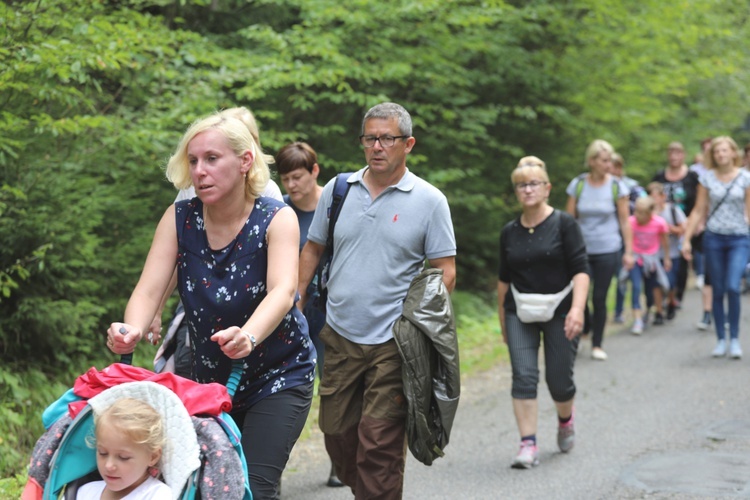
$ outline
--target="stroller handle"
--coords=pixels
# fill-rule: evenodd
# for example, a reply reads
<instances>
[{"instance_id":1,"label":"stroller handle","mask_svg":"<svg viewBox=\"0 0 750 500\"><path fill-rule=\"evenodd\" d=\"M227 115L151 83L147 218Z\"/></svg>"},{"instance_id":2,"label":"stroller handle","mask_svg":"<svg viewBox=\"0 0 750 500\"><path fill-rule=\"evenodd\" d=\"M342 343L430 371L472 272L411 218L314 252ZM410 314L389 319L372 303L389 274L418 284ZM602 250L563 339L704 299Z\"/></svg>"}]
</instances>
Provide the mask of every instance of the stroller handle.
<instances>
[{"instance_id":1,"label":"stroller handle","mask_svg":"<svg viewBox=\"0 0 750 500\"><path fill-rule=\"evenodd\" d=\"M232 365L232 370L227 381L226 385L229 396L233 398L239 385L240 379L242 374L244 370L244 363L242 359L234 359Z\"/></svg>"},{"instance_id":2,"label":"stroller handle","mask_svg":"<svg viewBox=\"0 0 750 500\"><path fill-rule=\"evenodd\" d=\"M239 385L241 376L244 370L243 361L242 359L234 359L232 365L232 369L225 385L230 398L233 398ZM128 365L132 365L133 353L120 355L120 363Z\"/></svg>"},{"instance_id":3,"label":"stroller handle","mask_svg":"<svg viewBox=\"0 0 750 500\"><path fill-rule=\"evenodd\" d=\"M130 353L121 355L120 359L120 363L130 365L132 365L133 354L132 352ZM128 333L126 328L122 325L119 330L119 333L124 335Z\"/></svg>"}]
</instances>

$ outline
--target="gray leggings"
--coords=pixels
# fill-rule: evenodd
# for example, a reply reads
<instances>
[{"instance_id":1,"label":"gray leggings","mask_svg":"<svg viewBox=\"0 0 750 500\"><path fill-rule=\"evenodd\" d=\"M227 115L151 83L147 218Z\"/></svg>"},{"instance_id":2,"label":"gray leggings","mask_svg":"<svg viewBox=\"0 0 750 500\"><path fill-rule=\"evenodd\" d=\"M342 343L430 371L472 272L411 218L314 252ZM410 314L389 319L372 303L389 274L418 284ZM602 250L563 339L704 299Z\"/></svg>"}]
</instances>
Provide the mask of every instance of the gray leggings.
<instances>
[{"instance_id":1,"label":"gray leggings","mask_svg":"<svg viewBox=\"0 0 750 500\"><path fill-rule=\"evenodd\" d=\"M573 379L574 367L578 344L578 337L571 341L564 336L564 317L555 317L548 322L526 324L521 322L514 312L506 312L505 325L513 376L511 396L516 399L536 399L539 380L539 347L542 340L542 331L544 339L545 377L552 400L558 402L564 402L572 399L576 392L575 384Z\"/></svg>"}]
</instances>

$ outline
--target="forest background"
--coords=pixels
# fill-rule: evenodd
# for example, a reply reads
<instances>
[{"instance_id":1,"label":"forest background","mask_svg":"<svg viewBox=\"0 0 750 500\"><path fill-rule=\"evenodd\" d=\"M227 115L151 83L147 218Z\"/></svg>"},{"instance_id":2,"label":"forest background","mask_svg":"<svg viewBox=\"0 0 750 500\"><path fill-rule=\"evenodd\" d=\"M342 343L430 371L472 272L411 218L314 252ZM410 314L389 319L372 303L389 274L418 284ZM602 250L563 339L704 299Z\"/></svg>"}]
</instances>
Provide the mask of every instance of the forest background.
<instances>
[{"instance_id":1,"label":"forest background","mask_svg":"<svg viewBox=\"0 0 750 500\"><path fill-rule=\"evenodd\" d=\"M107 324L119 319L142 267L156 223L175 194L162 169L185 129L194 119L216 110L241 105L251 108L258 118L264 150L272 154L289 141L305 140L318 151L324 178L363 166L363 154L357 140L364 111L387 99L404 105L413 115L417 143L408 167L443 190L450 202L459 248L457 306L462 352L474 330L498 330L492 316L499 230L517 212L509 175L519 157L533 153L547 161L553 186L552 204L562 208L566 183L584 169L584 149L593 138L608 139L625 158L627 174L645 182L666 162L666 143L678 139L687 146L690 160L704 137L728 133L741 145L750 140L750 3L746 0L392 0L85 0L4 1L0 7L0 424L0 478L23 472L31 448L42 431L39 415L85 369L114 361L103 347ZM147 367L151 352L140 360Z\"/></svg>"}]
</instances>

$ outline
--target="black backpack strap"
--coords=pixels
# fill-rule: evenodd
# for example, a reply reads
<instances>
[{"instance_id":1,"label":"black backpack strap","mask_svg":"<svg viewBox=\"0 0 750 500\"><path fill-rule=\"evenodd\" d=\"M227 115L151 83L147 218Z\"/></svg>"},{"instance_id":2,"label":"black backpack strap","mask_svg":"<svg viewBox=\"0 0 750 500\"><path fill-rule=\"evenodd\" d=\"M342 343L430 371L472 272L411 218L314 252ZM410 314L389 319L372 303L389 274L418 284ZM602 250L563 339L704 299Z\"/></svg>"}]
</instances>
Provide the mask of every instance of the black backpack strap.
<instances>
[{"instance_id":1,"label":"black backpack strap","mask_svg":"<svg viewBox=\"0 0 750 500\"><path fill-rule=\"evenodd\" d=\"M320 296L317 305L320 310L325 311L325 303L327 295L326 291L328 278L330 273L330 266L333 258L334 250L334 229L342 207L351 186L348 180L352 173L339 173L335 179L331 204L327 210L327 215L329 219L328 232L326 243L315 273L315 279L310 286L316 288Z\"/></svg>"},{"instance_id":2,"label":"black backpack strap","mask_svg":"<svg viewBox=\"0 0 750 500\"><path fill-rule=\"evenodd\" d=\"M333 245L334 229L341 210L342 205L348 194L351 184L347 181L352 174L353 173L350 172L346 173L341 173L337 174L333 191L332 201L327 211L327 215L329 219L328 232L326 246L333 250Z\"/></svg>"}]
</instances>

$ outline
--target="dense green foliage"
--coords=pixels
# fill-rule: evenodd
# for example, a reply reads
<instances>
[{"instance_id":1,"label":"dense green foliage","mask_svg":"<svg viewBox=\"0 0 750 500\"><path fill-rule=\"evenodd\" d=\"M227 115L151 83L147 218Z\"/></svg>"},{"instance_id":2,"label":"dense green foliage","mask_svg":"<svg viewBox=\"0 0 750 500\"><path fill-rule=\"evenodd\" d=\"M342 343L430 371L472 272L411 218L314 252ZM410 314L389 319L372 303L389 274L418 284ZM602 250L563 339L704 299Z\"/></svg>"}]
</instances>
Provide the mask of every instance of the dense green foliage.
<instances>
[{"instance_id":1,"label":"dense green foliage","mask_svg":"<svg viewBox=\"0 0 750 500\"><path fill-rule=\"evenodd\" d=\"M681 140L694 149L703 136L728 133L743 142L750 140L750 51L747 1L743 0L574 0L570 1L368 0L93 0L5 0L0 6L0 353L0 457L13 462L26 444L18 432L54 391L26 393L34 378L59 377L65 381L89 365L107 363L100 339L108 323L119 318L141 268L156 222L174 194L161 169L182 132L198 115L240 104L253 108L260 122L264 149L272 153L289 140L305 139L318 150L325 175L361 166L364 158L356 140L364 110L383 99L399 102L413 113L417 145L409 167L444 190L450 200L459 244L459 289L485 291L494 288L498 230L515 212L508 176L519 156L532 153L547 160L555 186L553 202L561 204L564 184L581 169L584 149L592 138L607 138L625 157L631 175L645 179L664 162L664 147L669 140ZM0 472L17 470L17 464L0 463Z\"/></svg>"}]
</instances>

